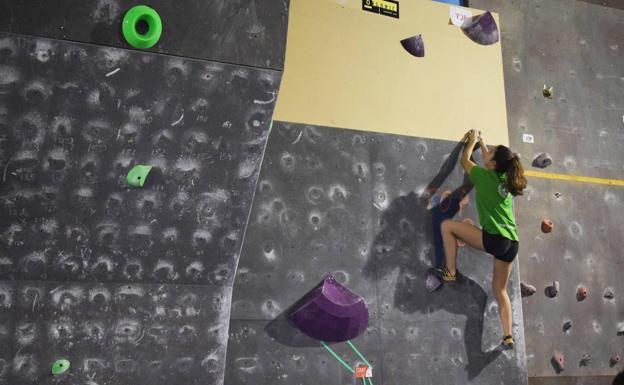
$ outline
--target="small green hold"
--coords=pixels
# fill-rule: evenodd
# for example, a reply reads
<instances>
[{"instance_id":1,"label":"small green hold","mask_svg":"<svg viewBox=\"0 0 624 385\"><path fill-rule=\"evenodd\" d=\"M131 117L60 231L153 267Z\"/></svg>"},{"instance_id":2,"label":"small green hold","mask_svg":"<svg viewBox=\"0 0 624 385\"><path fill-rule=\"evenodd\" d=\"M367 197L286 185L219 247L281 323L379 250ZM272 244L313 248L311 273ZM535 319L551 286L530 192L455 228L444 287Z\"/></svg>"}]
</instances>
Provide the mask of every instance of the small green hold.
<instances>
[{"instance_id":1,"label":"small green hold","mask_svg":"<svg viewBox=\"0 0 624 385\"><path fill-rule=\"evenodd\" d=\"M128 173L126 179L128 184L133 187L142 187L144 184L146 179L152 168L152 166L146 165L135 165Z\"/></svg>"},{"instance_id":2,"label":"small green hold","mask_svg":"<svg viewBox=\"0 0 624 385\"><path fill-rule=\"evenodd\" d=\"M60 359L56 361L55 361L52 366L51 371L53 375L58 375L63 373L67 371L70 367L70 361L69 361L65 359Z\"/></svg>"}]
</instances>

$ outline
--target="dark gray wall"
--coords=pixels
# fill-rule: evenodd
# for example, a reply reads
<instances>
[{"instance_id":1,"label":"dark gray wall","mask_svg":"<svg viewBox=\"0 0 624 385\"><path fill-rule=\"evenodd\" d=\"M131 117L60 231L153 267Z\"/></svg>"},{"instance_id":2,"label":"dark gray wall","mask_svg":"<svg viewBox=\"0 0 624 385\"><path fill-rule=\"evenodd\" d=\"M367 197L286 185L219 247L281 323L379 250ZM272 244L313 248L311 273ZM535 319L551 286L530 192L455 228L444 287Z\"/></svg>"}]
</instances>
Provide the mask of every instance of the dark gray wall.
<instances>
[{"instance_id":1,"label":"dark gray wall","mask_svg":"<svg viewBox=\"0 0 624 385\"><path fill-rule=\"evenodd\" d=\"M434 258L433 216L441 207L434 202L446 191L469 191L473 187L464 181L458 159L461 149L458 143L276 122L270 135L234 285L226 375L226 384L273 384L277 378L292 384L334 383L353 384L354 378L316 342L302 336L281 319L287 309L329 273L366 299L371 317L368 331L353 341L372 363L375 383L472 384L526 384L522 313L516 265L510 286L514 315L514 332L518 345L515 351L502 352L498 349L502 336L497 305L490 290L492 275L492 256L468 249L460 250L459 270L463 273L459 281L433 293L426 292L424 280ZM358 357L343 343L335 345L336 350L353 366ZM469 203L460 219L471 218L477 223L475 207Z\"/></svg>"},{"instance_id":2,"label":"dark gray wall","mask_svg":"<svg viewBox=\"0 0 624 385\"><path fill-rule=\"evenodd\" d=\"M289 0L225 0L191 1L145 0L139 3L128 0L41 1L33 0L0 0L0 31L5 31L38 36L78 41L124 48L133 48L126 43L121 31L121 24L124 15L131 7L140 4L151 6L160 14L163 24L163 31L160 41L148 51L209 60L274 69L283 69L288 17Z\"/></svg>"},{"instance_id":3,"label":"dark gray wall","mask_svg":"<svg viewBox=\"0 0 624 385\"><path fill-rule=\"evenodd\" d=\"M525 165L529 165L534 156L542 152L550 152L555 163L544 171L624 180L624 11L581 2L561 0L498 1L492 0L471 0L471 7L498 11L501 15L503 55L509 128L512 147L521 153ZM621 251L624 245L621 235L623 230L624 188L548 180L530 179L530 193L516 205L522 240L527 240L520 256L520 275L522 280L538 287L538 294L523 300L529 376L557 376L549 360L555 350L564 353L568 364L561 376L584 376L613 375L622 368L621 363L612 368L609 361L612 354L624 355L624 337L615 334L624 319L622 274L624 267ZM544 295L544 288L554 280L561 281L560 296L551 300ZM555 223L555 231L547 236L538 232L541 217L550 217ZM578 285L587 286L590 296L582 303L575 299ZM555 87L555 96L551 101L541 95L544 83ZM523 132L535 135L535 144L522 143ZM602 297L607 287L616 292L613 301ZM592 362L586 366L579 364L584 354L592 355ZM566 334L562 327L565 321L572 321L572 327Z\"/></svg>"},{"instance_id":4,"label":"dark gray wall","mask_svg":"<svg viewBox=\"0 0 624 385\"><path fill-rule=\"evenodd\" d=\"M38 38L23 37L2 33L0 37L0 286L0 383L12 384L50 383L50 363L64 356L74 365L66 383L105 383L128 384L142 382L169 384L183 378L185 383L222 383L232 285L247 218L268 134L275 97L281 77L280 72ZM136 163L156 166L143 188L130 188L125 181L126 172Z\"/></svg>"}]
</instances>

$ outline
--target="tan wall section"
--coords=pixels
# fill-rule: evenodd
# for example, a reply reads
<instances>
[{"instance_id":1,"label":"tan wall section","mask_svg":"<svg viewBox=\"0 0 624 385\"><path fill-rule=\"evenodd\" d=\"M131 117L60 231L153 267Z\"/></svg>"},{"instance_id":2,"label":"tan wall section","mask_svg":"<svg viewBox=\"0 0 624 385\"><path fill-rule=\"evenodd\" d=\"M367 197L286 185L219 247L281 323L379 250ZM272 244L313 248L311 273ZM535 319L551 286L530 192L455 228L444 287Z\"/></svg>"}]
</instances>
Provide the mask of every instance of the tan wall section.
<instances>
[{"instance_id":1,"label":"tan wall section","mask_svg":"<svg viewBox=\"0 0 624 385\"><path fill-rule=\"evenodd\" d=\"M457 140L470 128L481 129L488 144L508 144L507 124L501 48L500 42L490 46L481 46L468 39L458 27L450 24L450 5L427 0L400 0L400 19L363 11L361 0L291 0L284 76L281 85L274 120L450 140ZM413 57L402 48L399 40L422 33L426 54L424 58ZM482 11L472 10L476 16Z\"/></svg>"}]
</instances>

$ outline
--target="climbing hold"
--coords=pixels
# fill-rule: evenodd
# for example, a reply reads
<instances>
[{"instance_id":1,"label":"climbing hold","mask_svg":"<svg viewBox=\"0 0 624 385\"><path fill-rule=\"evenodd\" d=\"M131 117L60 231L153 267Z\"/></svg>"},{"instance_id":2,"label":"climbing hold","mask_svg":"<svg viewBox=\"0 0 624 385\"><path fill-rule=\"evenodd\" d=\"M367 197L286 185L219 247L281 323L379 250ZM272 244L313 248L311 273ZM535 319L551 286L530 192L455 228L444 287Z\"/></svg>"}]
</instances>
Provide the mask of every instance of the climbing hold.
<instances>
[{"instance_id":1,"label":"climbing hold","mask_svg":"<svg viewBox=\"0 0 624 385\"><path fill-rule=\"evenodd\" d=\"M53 375L57 375L61 374L65 372L69 369L70 365L69 361L65 359L60 359L56 361L55 361L52 366L51 371Z\"/></svg>"},{"instance_id":2,"label":"climbing hold","mask_svg":"<svg viewBox=\"0 0 624 385\"><path fill-rule=\"evenodd\" d=\"M614 297L614 293L612 289L610 288L606 288L604 292L603 297L607 299L613 299Z\"/></svg>"},{"instance_id":3,"label":"climbing hold","mask_svg":"<svg viewBox=\"0 0 624 385\"><path fill-rule=\"evenodd\" d=\"M562 197L562 193L558 192L554 192L556 193L554 194L556 199L558 199Z\"/></svg>"},{"instance_id":4,"label":"climbing hold","mask_svg":"<svg viewBox=\"0 0 624 385\"><path fill-rule=\"evenodd\" d=\"M587 353L582 356L582 357L579 364L581 366L587 366L591 363L592 359L590 354L588 353Z\"/></svg>"},{"instance_id":5,"label":"climbing hold","mask_svg":"<svg viewBox=\"0 0 624 385\"><path fill-rule=\"evenodd\" d=\"M577 296L577 301L582 301L586 299L588 295L588 289L582 286L577 289L576 298Z\"/></svg>"},{"instance_id":6,"label":"climbing hold","mask_svg":"<svg viewBox=\"0 0 624 385\"><path fill-rule=\"evenodd\" d=\"M563 327L564 328L562 328L564 332L566 332L571 329L572 325L572 323L569 319L568 321L564 322Z\"/></svg>"},{"instance_id":7,"label":"climbing hold","mask_svg":"<svg viewBox=\"0 0 624 385\"><path fill-rule=\"evenodd\" d=\"M620 322L618 325L617 335L619 336L623 336L624 334L624 322Z\"/></svg>"},{"instance_id":8,"label":"climbing hold","mask_svg":"<svg viewBox=\"0 0 624 385\"><path fill-rule=\"evenodd\" d=\"M145 165L135 165L128 173L126 179L128 184L133 187L142 187L144 184L153 166Z\"/></svg>"},{"instance_id":9,"label":"climbing hold","mask_svg":"<svg viewBox=\"0 0 624 385\"><path fill-rule=\"evenodd\" d=\"M615 353L611 356L610 361L610 366L613 367L618 363L620 362L621 358L618 353Z\"/></svg>"},{"instance_id":10,"label":"climbing hold","mask_svg":"<svg viewBox=\"0 0 624 385\"><path fill-rule=\"evenodd\" d=\"M553 284L547 287L546 286L545 292L546 296L550 298L553 298L557 296L559 292L560 288L560 285L558 281L553 281Z\"/></svg>"},{"instance_id":11,"label":"climbing hold","mask_svg":"<svg viewBox=\"0 0 624 385\"><path fill-rule=\"evenodd\" d=\"M533 167L540 168L544 169L552 164L552 159L549 153L542 153L535 157L532 163Z\"/></svg>"},{"instance_id":12,"label":"climbing hold","mask_svg":"<svg viewBox=\"0 0 624 385\"><path fill-rule=\"evenodd\" d=\"M531 296L536 293L536 289L535 286L526 284L522 282L520 284L521 291L521 295L522 297L526 297Z\"/></svg>"},{"instance_id":13,"label":"climbing hold","mask_svg":"<svg viewBox=\"0 0 624 385\"><path fill-rule=\"evenodd\" d=\"M442 283L440 279L436 276L434 274L428 273L426 279L425 284L426 288L429 292L433 292L434 291L440 287Z\"/></svg>"},{"instance_id":14,"label":"climbing hold","mask_svg":"<svg viewBox=\"0 0 624 385\"><path fill-rule=\"evenodd\" d=\"M367 329L369 317L367 304L363 298L337 282L332 275L328 274L320 283L294 305L291 309L293 309L288 315L289 320L300 330L305 334L313 338L323 341L341 342L353 339Z\"/></svg>"},{"instance_id":15,"label":"climbing hold","mask_svg":"<svg viewBox=\"0 0 624 385\"><path fill-rule=\"evenodd\" d=\"M464 23L461 27L465 35L475 42L482 45L489 45L494 44L499 41L499 31L495 19L489 11L467 20Z\"/></svg>"},{"instance_id":16,"label":"climbing hold","mask_svg":"<svg viewBox=\"0 0 624 385\"><path fill-rule=\"evenodd\" d=\"M554 87L549 87L546 85L544 85L543 90L543 96L549 99L552 99L554 95Z\"/></svg>"},{"instance_id":17,"label":"climbing hold","mask_svg":"<svg viewBox=\"0 0 624 385\"><path fill-rule=\"evenodd\" d=\"M555 352L552 358L551 359L551 363L556 372L557 373L558 373L562 372L565 368L565 358L563 354L559 352Z\"/></svg>"},{"instance_id":18,"label":"climbing hold","mask_svg":"<svg viewBox=\"0 0 624 385\"><path fill-rule=\"evenodd\" d=\"M543 219L541 223L541 231L544 233L551 233L554 227L554 223L549 219Z\"/></svg>"},{"instance_id":19,"label":"climbing hold","mask_svg":"<svg viewBox=\"0 0 624 385\"><path fill-rule=\"evenodd\" d=\"M160 38L162 31L162 22L160 17L156 11L152 8L144 5L138 5L131 8L124 16L122 24L122 32L128 44L135 48L145 49L154 46ZM147 24L147 30L145 33L137 31L137 27L140 22Z\"/></svg>"},{"instance_id":20,"label":"climbing hold","mask_svg":"<svg viewBox=\"0 0 624 385\"><path fill-rule=\"evenodd\" d=\"M420 34L401 40L400 42L403 47L407 52L416 57L424 57L425 53L424 42Z\"/></svg>"}]
</instances>

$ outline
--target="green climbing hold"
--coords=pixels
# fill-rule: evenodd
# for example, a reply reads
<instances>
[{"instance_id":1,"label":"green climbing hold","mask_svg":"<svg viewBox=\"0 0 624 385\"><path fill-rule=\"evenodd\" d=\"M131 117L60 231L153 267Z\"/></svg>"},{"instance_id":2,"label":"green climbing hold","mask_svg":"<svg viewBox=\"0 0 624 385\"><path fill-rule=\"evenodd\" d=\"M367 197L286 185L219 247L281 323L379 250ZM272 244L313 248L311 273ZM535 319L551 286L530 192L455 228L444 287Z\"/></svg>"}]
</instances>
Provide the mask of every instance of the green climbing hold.
<instances>
[{"instance_id":1,"label":"green climbing hold","mask_svg":"<svg viewBox=\"0 0 624 385\"><path fill-rule=\"evenodd\" d=\"M56 361L55 361L52 366L51 371L53 375L57 375L61 374L65 372L69 369L70 365L69 361L65 359L60 359Z\"/></svg>"},{"instance_id":2,"label":"green climbing hold","mask_svg":"<svg viewBox=\"0 0 624 385\"><path fill-rule=\"evenodd\" d=\"M122 31L125 38L128 43L135 48L145 49L154 46L160 38L162 31L162 22L160 16L153 8L143 5L138 5L131 8L124 16L122 24ZM147 23L147 31L144 33L138 31L137 26L139 22Z\"/></svg>"},{"instance_id":3,"label":"green climbing hold","mask_svg":"<svg viewBox=\"0 0 624 385\"><path fill-rule=\"evenodd\" d=\"M126 179L128 184L133 187L142 187L144 184L146 179L152 168L152 166L146 165L135 165L128 173Z\"/></svg>"}]
</instances>

